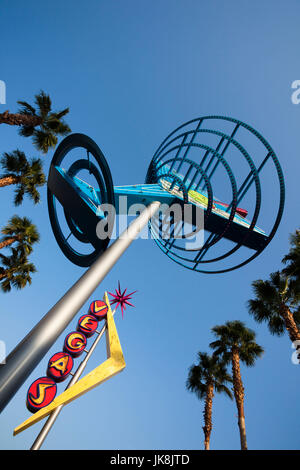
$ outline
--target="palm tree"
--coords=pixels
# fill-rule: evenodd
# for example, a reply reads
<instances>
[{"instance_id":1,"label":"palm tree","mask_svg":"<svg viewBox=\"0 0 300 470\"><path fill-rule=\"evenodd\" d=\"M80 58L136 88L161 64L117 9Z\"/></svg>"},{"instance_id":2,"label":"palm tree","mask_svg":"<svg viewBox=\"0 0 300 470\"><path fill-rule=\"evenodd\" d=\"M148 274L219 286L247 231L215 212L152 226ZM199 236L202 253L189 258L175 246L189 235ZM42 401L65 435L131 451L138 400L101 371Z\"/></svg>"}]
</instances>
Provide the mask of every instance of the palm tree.
<instances>
[{"instance_id":1,"label":"palm tree","mask_svg":"<svg viewBox=\"0 0 300 470\"><path fill-rule=\"evenodd\" d=\"M1 254L0 255L1 260L4 267L0 267L0 276L1 288L4 292L8 292L11 290L12 286L18 289L24 288L27 284L31 284L31 274L37 271L33 263L29 263L27 257L16 249L12 248L12 252L11 256L5 256Z\"/></svg>"},{"instance_id":2,"label":"palm tree","mask_svg":"<svg viewBox=\"0 0 300 470\"><path fill-rule=\"evenodd\" d=\"M300 340L300 311L299 307L300 301L300 284L297 280L285 275L283 272L278 271L270 275L270 280L255 280L252 284L255 295L255 299L248 300L248 308L249 312L258 323L267 322L269 330L271 334L282 335L286 330L292 342Z\"/></svg>"},{"instance_id":3,"label":"palm tree","mask_svg":"<svg viewBox=\"0 0 300 470\"><path fill-rule=\"evenodd\" d=\"M214 349L214 355L221 357L223 361L227 364L231 363L232 368L233 388L238 414L238 423L240 432L241 450L247 450L247 446L244 407L244 388L241 376L240 367L240 360L247 366L253 366L255 362L256 358L260 357L265 350L255 342L256 335L254 331L247 328L243 322L239 321L230 321L222 325L218 325L212 328L212 331L218 339L209 345Z\"/></svg>"},{"instance_id":4,"label":"palm tree","mask_svg":"<svg viewBox=\"0 0 300 470\"><path fill-rule=\"evenodd\" d=\"M20 106L18 113L12 114L7 111L0 113L0 124L3 123L10 125L20 126L20 135L27 137L33 137L33 142L37 149L46 154L50 147L55 147L57 143L57 136L67 134L71 131L68 125L64 122L63 117L69 112L69 108L56 112L52 112L52 103L49 95L42 91L39 94L35 95L35 107L24 101L17 101Z\"/></svg>"},{"instance_id":5,"label":"palm tree","mask_svg":"<svg viewBox=\"0 0 300 470\"><path fill-rule=\"evenodd\" d=\"M299 280L300 276L300 230L296 230L296 232L290 236L290 241L291 247L289 253L283 258L282 262L288 265L282 271L285 275L290 276Z\"/></svg>"},{"instance_id":6,"label":"palm tree","mask_svg":"<svg viewBox=\"0 0 300 470\"><path fill-rule=\"evenodd\" d=\"M187 389L195 393L200 400L205 400L204 419L204 425L203 429L205 438L204 443L205 450L210 450L210 437L212 429L212 403L214 395L214 391L218 393L224 393L232 399L232 394L225 384L232 382L231 376L227 372L225 365L217 356L210 356L206 353L200 351L198 354L198 364L191 366L186 384Z\"/></svg>"},{"instance_id":7,"label":"palm tree","mask_svg":"<svg viewBox=\"0 0 300 470\"><path fill-rule=\"evenodd\" d=\"M22 218L16 215L14 215L9 221L8 223L1 231L4 236L0 240L0 249L7 247L17 242L17 250L22 252L25 256L32 252L32 245L39 241L40 237L36 227L26 216Z\"/></svg>"},{"instance_id":8,"label":"palm tree","mask_svg":"<svg viewBox=\"0 0 300 470\"><path fill-rule=\"evenodd\" d=\"M16 185L16 188L14 201L15 205L20 205L23 200L24 194L28 194L31 199L33 199L34 203L38 203L40 199L40 195L37 189L37 187L45 185L46 179L42 167L42 163L40 159L32 159L29 163L23 151L16 150L10 153L5 153L1 159L0 162L5 173L0 176L0 188L9 185Z\"/></svg>"}]
</instances>

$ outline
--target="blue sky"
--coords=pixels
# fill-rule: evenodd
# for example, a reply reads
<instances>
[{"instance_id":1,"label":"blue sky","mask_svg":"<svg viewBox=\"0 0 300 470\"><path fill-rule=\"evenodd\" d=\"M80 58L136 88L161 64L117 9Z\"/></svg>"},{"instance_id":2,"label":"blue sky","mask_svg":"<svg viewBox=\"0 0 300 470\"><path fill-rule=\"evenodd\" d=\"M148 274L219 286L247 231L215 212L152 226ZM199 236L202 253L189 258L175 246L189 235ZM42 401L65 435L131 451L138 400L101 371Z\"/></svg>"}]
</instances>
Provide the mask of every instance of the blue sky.
<instances>
[{"instance_id":1,"label":"blue sky","mask_svg":"<svg viewBox=\"0 0 300 470\"><path fill-rule=\"evenodd\" d=\"M109 162L115 185L143 183L148 165L155 150L166 135L183 122L207 114L229 115L251 124L268 139L280 160L286 179L286 208L279 230L270 245L260 257L242 269L225 275L207 276L185 270L165 257L151 240L138 240L128 250L95 293L95 297L102 297L105 289L113 290L119 281L130 290L138 290L134 300L136 307L126 312L124 321L118 313L117 325L127 365L125 371L65 408L58 419L45 444L44 449L197 449L203 447L202 418L203 404L184 389L187 373L199 350L205 351L212 340L211 327L229 320L240 319L257 332L257 340L266 350L253 369L241 368L246 391L245 408L248 443L250 449L299 449L298 427L300 408L297 391L300 371L291 361L292 348L288 337L271 337L265 325L258 325L249 317L245 304L251 296L251 282L279 268L282 257L287 252L289 235L299 226L298 214L300 107L291 103L291 83L299 78L299 1L200 1L90 0L84 3L74 0L40 2L33 0L12 2L2 0L0 4L1 34L0 78L7 85L7 103L0 108L14 110L17 99L30 100L41 88L51 94L55 108L71 107L68 122L74 132L86 133L97 142ZM1 191L1 226L15 213L30 216L40 230L41 240L32 257L38 269L30 288L1 295L0 309L1 327L0 339L5 340L8 352L16 345L84 271L70 264L57 247L48 219L45 187L38 207L27 201L19 208L12 206L12 189L4 187ZM5 449L25 449L30 447L42 424L38 424L16 437L12 436L13 428L29 416L25 403L26 390L34 379L44 374L50 354L61 350L65 334L77 325L75 319L35 370L2 414L0 421L0 448ZM212 449L239 449L239 438L235 405L225 397L215 396L213 408L213 429L211 443ZM21 148L30 156L37 155L29 139L19 138L15 128L1 126L1 152ZM104 359L103 345L92 359L89 368L93 368ZM51 151L44 159L46 172L52 157ZM273 186L270 180L269 191L272 196Z\"/></svg>"}]
</instances>

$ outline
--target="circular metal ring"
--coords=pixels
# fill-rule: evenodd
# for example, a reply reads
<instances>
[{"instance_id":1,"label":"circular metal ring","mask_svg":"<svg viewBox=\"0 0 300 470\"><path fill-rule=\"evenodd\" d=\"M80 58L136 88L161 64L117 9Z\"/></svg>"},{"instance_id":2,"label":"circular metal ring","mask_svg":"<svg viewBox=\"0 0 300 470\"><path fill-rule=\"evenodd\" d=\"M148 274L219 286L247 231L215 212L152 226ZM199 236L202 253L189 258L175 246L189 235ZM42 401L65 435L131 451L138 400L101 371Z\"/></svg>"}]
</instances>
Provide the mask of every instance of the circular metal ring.
<instances>
[{"instance_id":1,"label":"circular metal ring","mask_svg":"<svg viewBox=\"0 0 300 470\"><path fill-rule=\"evenodd\" d=\"M68 176L74 176L82 169L88 169L96 179L101 197L101 203L108 203L115 207L113 182L108 164L102 152L95 142L87 136L83 134L76 133L68 136L60 143L56 150L52 160L51 165L55 167L60 167L67 154L76 148L82 148L92 155L98 164L98 169L94 163L87 160L79 159L73 163L67 171ZM93 262L101 253L105 251L109 243L111 234L113 229L113 223L110 224L107 238L103 240L99 239L99 243L92 253L87 254L81 253L72 247L63 233L58 220L56 205L56 199L54 195L48 187L47 194L48 206L50 221L55 238L62 251L70 261L79 266L85 267L90 266ZM64 209L66 221L73 235L80 241L84 243L88 241L87 236L77 227L75 223Z\"/></svg>"}]
</instances>

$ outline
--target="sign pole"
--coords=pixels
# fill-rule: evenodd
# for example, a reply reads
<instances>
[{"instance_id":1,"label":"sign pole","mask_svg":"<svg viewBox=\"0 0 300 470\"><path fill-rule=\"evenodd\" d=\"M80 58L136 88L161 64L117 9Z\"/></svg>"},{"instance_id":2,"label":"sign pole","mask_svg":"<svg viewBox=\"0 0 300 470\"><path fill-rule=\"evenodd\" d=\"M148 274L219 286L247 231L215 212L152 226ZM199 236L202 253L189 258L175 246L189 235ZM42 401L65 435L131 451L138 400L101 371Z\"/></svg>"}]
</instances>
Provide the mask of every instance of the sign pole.
<instances>
[{"instance_id":1,"label":"sign pole","mask_svg":"<svg viewBox=\"0 0 300 470\"><path fill-rule=\"evenodd\" d=\"M56 340L64 330L91 295L143 228L150 220L158 210L161 203L158 201L152 201L143 211L127 228L87 270L81 277L52 308L6 358L6 363L0 366L0 412L2 411L51 347Z\"/></svg>"}]
</instances>

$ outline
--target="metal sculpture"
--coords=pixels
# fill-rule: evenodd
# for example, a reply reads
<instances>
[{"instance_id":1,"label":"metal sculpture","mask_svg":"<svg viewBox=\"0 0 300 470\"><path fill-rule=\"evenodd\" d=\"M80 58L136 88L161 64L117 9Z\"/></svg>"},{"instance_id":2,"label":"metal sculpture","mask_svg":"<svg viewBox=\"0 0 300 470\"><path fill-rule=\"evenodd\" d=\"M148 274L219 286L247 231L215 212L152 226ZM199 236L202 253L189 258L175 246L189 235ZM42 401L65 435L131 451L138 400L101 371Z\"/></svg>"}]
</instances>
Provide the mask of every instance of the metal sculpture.
<instances>
[{"instance_id":1,"label":"metal sculpture","mask_svg":"<svg viewBox=\"0 0 300 470\"><path fill-rule=\"evenodd\" d=\"M155 227L151 226L151 230L155 233L155 242L169 258L185 267L195 271L206 273L219 273L231 271L245 265L259 255L267 246L275 234L282 217L285 197L284 178L278 159L268 142L252 127L239 120L222 116L205 116L185 123L169 134L156 151L148 169L146 180L148 184L158 183L175 196L202 207L205 212L205 229L207 237L202 247L197 252L185 250L172 238L165 241L160 238ZM219 267L222 261L232 256L244 247L253 252L231 266ZM273 202L263 212L263 173L267 182L266 199L272 194ZM268 221L269 228L268 233L257 226L259 215L262 225ZM226 248L221 252L219 244L226 239ZM248 210L237 207L243 202L248 205ZM209 270L203 268L212 264L219 268ZM216 255L210 258L206 256L215 249ZM225 201L216 198L215 191L220 199L224 193ZM252 212L252 220L244 218ZM273 209L273 214L265 213ZM229 188L226 194L226 184ZM214 182L217 187L213 190Z\"/></svg>"},{"instance_id":2,"label":"metal sculpture","mask_svg":"<svg viewBox=\"0 0 300 470\"><path fill-rule=\"evenodd\" d=\"M175 223L169 220L150 223L150 230L158 246L170 258L185 267L198 272L217 273L227 272L245 265L263 251L275 234L282 216L285 194L283 173L275 153L267 141L252 127L236 119L219 116L206 116L188 122L180 126L165 139L154 154L146 175L146 184L114 187L107 163L100 149L88 138L79 134L67 137L58 149L50 169L48 184L48 197L50 218L55 236L64 254L75 264L87 266L107 248L115 213L109 213L110 223L106 226L111 229L105 240L97 239L95 227L99 221L106 218L99 208L108 203L114 206L117 214L122 213L120 198L126 196L128 200L127 207L141 202L147 205L156 200L169 206L176 203L189 204L204 211L204 229L207 236L203 246L196 250L186 248L186 240L194 235L198 228L192 219L191 235L177 239ZM272 192L274 196L274 214L263 212L263 172L268 182L272 176ZM69 164L69 168L61 168L68 154L76 146L87 152L87 156ZM55 210L56 198L62 203L69 233L64 235ZM90 243L94 249L92 253L87 255L75 250L69 242L70 236L82 243ZM244 247L252 252L231 266L222 266L223 261L231 257ZM93 187L79 177L79 171L88 169L98 183L98 187ZM171 236L166 239L162 239L163 222L170 225ZM259 219L263 225L266 219L271 223L268 232L257 226ZM231 244L221 251L220 244L225 240ZM98 169L91 161L91 152L99 164ZM208 259L208 254L214 251L218 254ZM243 201L248 208L238 207ZM203 269L212 265L219 269ZM266 197L271 193L268 186Z\"/></svg>"},{"instance_id":3,"label":"metal sculpture","mask_svg":"<svg viewBox=\"0 0 300 470\"><path fill-rule=\"evenodd\" d=\"M55 305L6 359L6 365L0 369L0 407L1 411L120 257L147 223L157 244L168 257L185 267L198 272L218 273L231 271L245 265L261 253L272 239L281 220L284 204L284 179L279 162L271 146L256 130L239 120L220 116L206 116L185 123L170 134L157 149L148 169L145 184L129 186L113 186L111 174L103 153L91 139L81 134L74 134L65 138L56 150L50 168L48 182L48 201L50 220L56 240L66 257L78 266L90 266L84 274ZM113 232L113 222L116 214L127 213L130 204L143 204L144 209L114 242L108 246ZM191 229L178 238L178 222L169 210L168 214L159 209L163 206L171 208L178 204L182 209L191 208L191 216L187 224ZM201 246L187 247L187 240L192 239L200 229L197 220L199 210L204 216L204 229L206 238ZM97 227L106 227L106 237L99 237ZM267 181L267 197L263 198L262 183ZM170 228L169 238L164 237L166 223ZM122 199L126 195L127 207L123 208ZM269 202L263 211L264 201ZM207 258L208 254L214 252L213 257ZM210 270L202 266L213 266ZM232 264L224 264L230 259ZM258 227L262 222L264 229Z\"/></svg>"}]
</instances>

